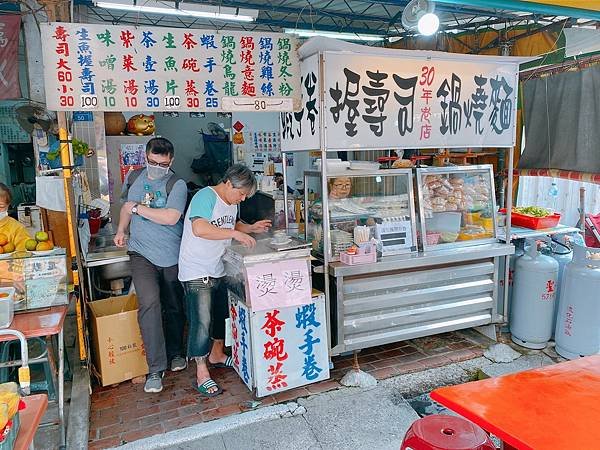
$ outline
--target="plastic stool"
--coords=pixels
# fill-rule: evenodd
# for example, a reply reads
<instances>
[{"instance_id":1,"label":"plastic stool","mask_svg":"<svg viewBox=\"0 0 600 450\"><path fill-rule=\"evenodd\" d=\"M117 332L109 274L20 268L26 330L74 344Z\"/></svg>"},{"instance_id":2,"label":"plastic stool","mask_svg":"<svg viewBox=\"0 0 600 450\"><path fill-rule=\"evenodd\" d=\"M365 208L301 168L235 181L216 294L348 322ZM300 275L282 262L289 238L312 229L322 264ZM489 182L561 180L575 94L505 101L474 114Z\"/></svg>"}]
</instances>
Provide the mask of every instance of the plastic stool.
<instances>
[{"instance_id":1,"label":"plastic stool","mask_svg":"<svg viewBox=\"0 0 600 450\"><path fill-rule=\"evenodd\" d=\"M41 365L44 373L44 379L36 382L32 380L30 388L32 392L47 391L49 400L53 401L56 400L56 393L54 379L49 360L40 362L30 361L30 367L35 367ZM4 362L15 359L16 354L12 352L18 351L20 344L18 340L14 341L9 341L0 343L0 361ZM42 350L41 354L36 356L37 358L46 356L50 357L46 340L40 337L27 339L28 343L36 341ZM0 368L0 383L9 382L10 378L11 367ZM32 345L27 346L31 349Z\"/></svg>"},{"instance_id":2,"label":"plastic stool","mask_svg":"<svg viewBox=\"0 0 600 450\"><path fill-rule=\"evenodd\" d=\"M411 426L406 433L400 449L401 450L496 450L495 446L485 431L473 423L463 418L445 415L432 415L416 420Z\"/></svg>"}]
</instances>

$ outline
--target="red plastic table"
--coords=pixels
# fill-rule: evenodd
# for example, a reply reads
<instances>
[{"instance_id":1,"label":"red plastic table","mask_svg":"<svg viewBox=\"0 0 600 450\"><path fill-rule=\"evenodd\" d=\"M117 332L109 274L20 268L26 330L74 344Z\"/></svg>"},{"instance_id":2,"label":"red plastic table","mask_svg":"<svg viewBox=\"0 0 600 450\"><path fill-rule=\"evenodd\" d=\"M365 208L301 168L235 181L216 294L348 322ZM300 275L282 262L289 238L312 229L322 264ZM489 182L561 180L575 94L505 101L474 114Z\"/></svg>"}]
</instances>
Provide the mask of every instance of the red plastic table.
<instances>
[{"instance_id":1,"label":"red plastic table","mask_svg":"<svg viewBox=\"0 0 600 450\"><path fill-rule=\"evenodd\" d=\"M455 386L439 388L431 393L431 398L477 424L487 431L497 436L512 448L544 450L579 449L600 448L600 354L571 361L517 373Z\"/></svg>"},{"instance_id":2,"label":"red plastic table","mask_svg":"<svg viewBox=\"0 0 600 450\"><path fill-rule=\"evenodd\" d=\"M15 314L13 321L7 330L16 330L21 332L27 339L37 337L42 337L58 335L58 399L60 430L60 440L61 446L65 446L64 398L64 345L63 334L64 322L67 312L67 305L63 306L55 306L48 309L38 310ZM12 340L16 338L9 336L0 336L0 342ZM12 365L20 365L20 361L15 361ZM30 360L30 362L35 362L35 360Z\"/></svg>"},{"instance_id":3,"label":"red plastic table","mask_svg":"<svg viewBox=\"0 0 600 450\"><path fill-rule=\"evenodd\" d=\"M28 449L33 441L36 431L47 408L48 401L46 394L42 394L38 395L33 395L22 398L27 407L19 412L20 426L13 450L24 450Z\"/></svg>"}]
</instances>

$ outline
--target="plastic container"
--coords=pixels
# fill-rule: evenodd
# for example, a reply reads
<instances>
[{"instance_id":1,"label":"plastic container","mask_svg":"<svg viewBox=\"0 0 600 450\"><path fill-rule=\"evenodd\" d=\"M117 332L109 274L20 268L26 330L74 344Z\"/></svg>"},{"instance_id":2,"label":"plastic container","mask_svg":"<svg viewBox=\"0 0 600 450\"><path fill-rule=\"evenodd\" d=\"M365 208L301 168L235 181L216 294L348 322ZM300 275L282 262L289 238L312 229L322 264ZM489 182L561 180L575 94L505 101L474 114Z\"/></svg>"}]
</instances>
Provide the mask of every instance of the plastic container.
<instances>
[{"instance_id":1,"label":"plastic container","mask_svg":"<svg viewBox=\"0 0 600 450\"><path fill-rule=\"evenodd\" d=\"M427 233L426 236L426 241L427 245L437 245L440 239L441 235L441 233Z\"/></svg>"},{"instance_id":2,"label":"plastic container","mask_svg":"<svg viewBox=\"0 0 600 450\"><path fill-rule=\"evenodd\" d=\"M14 316L14 301L15 289L11 287L9 288L0 288L0 328L8 328L11 324L13 320Z\"/></svg>"},{"instance_id":3,"label":"plastic container","mask_svg":"<svg viewBox=\"0 0 600 450\"><path fill-rule=\"evenodd\" d=\"M377 253L376 251L364 254L358 254L352 255L345 252L340 252L340 261L345 264L350 265L357 265L362 264L373 263L377 261Z\"/></svg>"},{"instance_id":4,"label":"plastic container","mask_svg":"<svg viewBox=\"0 0 600 450\"><path fill-rule=\"evenodd\" d=\"M544 217L536 217L520 214L513 211L511 218L511 224L515 226L537 230L540 229L545 229L552 228L556 227L559 223L561 215L557 213ZM505 210L501 210L500 213L505 213Z\"/></svg>"},{"instance_id":5,"label":"plastic container","mask_svg":"<svg viewBox=\"0 0 600 450\"><path fill-rule=\"evenodd\" d=\"M459 212L434 212L431 218L426 218L426 230L437 233L448 232L458 233L461 226L462 214Z\"/></svg>"},{"instance_id":6,"label":"plastic container","mask_svg":"<svg viewBox=\"0 0 600 450\"><path fill-rule=\"evenodd\" d=\"M494 219L492 218L480 218L480 223L486 231L491 232L495 231L494 230Z\"/></svg>"},{"instance_id":7,"label":"plastic container","mask_svg":"<svg viewBox=\"0 0 600 450\"><path fill-rule=\"evenodd\" d=\"M354 254L350 254L345 251L340 253L340 261L345 264L350 265L356 265L363 264L372 263L377 261L377 244L370 242L368 243L363 243L358 246L358 252Z\"/></svg>"}]
</instances>

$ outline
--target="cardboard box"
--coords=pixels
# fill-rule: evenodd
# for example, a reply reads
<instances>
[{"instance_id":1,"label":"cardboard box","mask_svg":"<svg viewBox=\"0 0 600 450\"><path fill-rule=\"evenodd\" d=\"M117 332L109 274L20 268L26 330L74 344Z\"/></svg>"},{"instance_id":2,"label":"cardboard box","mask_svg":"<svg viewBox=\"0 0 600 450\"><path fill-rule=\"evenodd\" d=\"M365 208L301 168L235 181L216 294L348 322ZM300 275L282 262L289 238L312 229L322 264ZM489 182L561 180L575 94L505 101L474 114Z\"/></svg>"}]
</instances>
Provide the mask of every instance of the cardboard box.
<instances>
[{"instance_id":1,"label":"cardboard box","mask_svg":"<svg viewBox=\"0 0 600 450\"><path fill-rule=\"evenodd\" d=\"M141 334L137 319L138 304L136 294L125 295L92 302L88 304L91 314L91 322L92 342L94 353L94 364L99 376L102 386L110 385L134 378L149 373Z\"/></svg>"}]
</instances>

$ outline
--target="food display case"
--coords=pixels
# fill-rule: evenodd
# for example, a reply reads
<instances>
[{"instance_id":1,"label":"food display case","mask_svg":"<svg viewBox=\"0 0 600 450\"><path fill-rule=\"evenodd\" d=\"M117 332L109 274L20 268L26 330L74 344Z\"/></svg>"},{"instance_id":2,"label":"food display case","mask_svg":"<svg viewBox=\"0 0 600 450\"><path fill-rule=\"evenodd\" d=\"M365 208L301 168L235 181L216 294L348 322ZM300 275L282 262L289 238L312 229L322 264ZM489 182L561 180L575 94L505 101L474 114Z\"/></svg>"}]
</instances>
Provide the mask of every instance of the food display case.
<instances>
[{"instance_id":1,"label":"food display case","mask_svg":"<svg viewBox=\"0 0 600 450\"><path fill-rule=\"evenodd\" d=\"M496 242L496 207L494 187L493 168L490 164L477 166L465 166L416 169L416 174L419 210L420 234L424 250L434 250L469 245L478 245L486 243Z\"/></svg>"},{"instance_id":2,"label":"food display case","mask_svg":"<svg viewBox=\"0 0 600 450\"><path fill-rule=\"evenodd\" d=\"M339 170L327 175L327 194L323 195L321 186L324 185L321 172L313 171L305 172L305 192L306 216L305 239L312 244L313 254L322 260L324 256L324 229L329 231L331 245L329 261L338 261L341 253L358 241L357 232L361 232L361 242L376 239L379 256L389 256L415 252L417 248L417 233L415 216L412 173L410 169L397 170Z\"/></svg>"},{"instance_id":3,"label":"food display case","mask_svg":"<svg viewBox=\"0 0 600 450\"><path fill-rule=\"evenodd\" d=\"M9 257L0 259L0 287L14 288L14 311L28 310L68 304L68 288L67 261L65 250L60 247L53 250L42 252L17 252Z\"/></svg>"}]
</instances>

